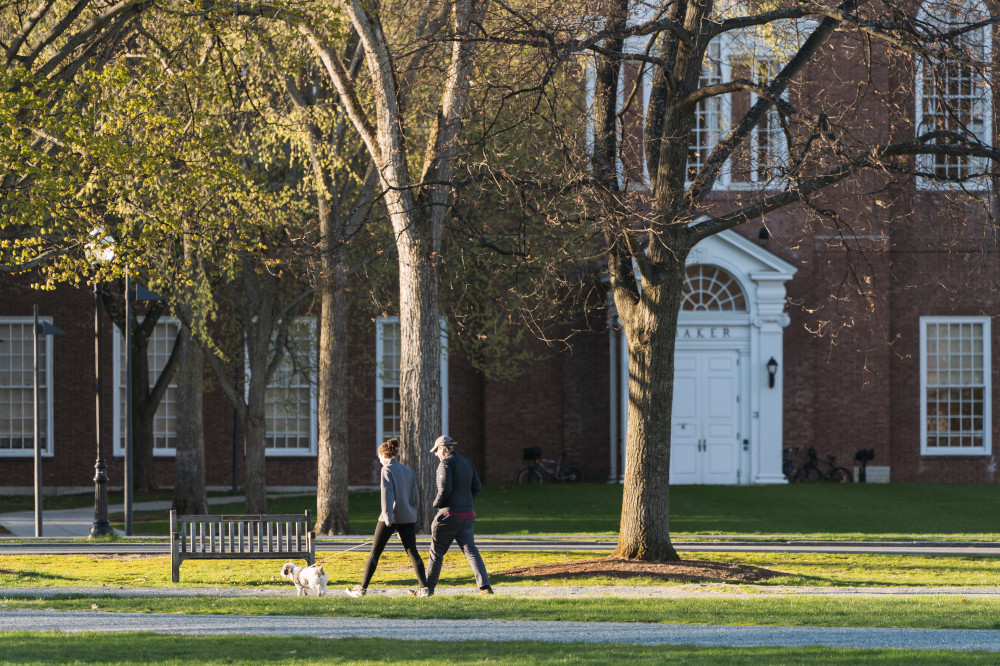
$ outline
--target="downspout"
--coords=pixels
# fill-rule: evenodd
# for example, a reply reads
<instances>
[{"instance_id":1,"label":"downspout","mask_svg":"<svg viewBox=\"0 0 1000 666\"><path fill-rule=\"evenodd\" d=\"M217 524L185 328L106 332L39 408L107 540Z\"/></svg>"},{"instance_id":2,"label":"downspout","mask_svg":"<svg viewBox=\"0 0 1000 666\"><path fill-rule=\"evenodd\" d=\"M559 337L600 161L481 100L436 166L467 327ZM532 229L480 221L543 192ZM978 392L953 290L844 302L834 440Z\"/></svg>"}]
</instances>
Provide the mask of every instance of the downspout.
<instances>
[{"instance_id":1,"label":"downspout","mask_svg":"<svg viewBox=\"0 0 1000 666\"><path fill-rule=\"evenodd\" d=\"M608 483L618 483L619 440L618 391L619 374L617 370L617 361L618 357L617 344L618 331L615 325L616 316L613 311L613 304L609 296L608 334L609 338L609 359L610 431L609 435L610 449L610 469Z\"/></svg>"}]
</instances>

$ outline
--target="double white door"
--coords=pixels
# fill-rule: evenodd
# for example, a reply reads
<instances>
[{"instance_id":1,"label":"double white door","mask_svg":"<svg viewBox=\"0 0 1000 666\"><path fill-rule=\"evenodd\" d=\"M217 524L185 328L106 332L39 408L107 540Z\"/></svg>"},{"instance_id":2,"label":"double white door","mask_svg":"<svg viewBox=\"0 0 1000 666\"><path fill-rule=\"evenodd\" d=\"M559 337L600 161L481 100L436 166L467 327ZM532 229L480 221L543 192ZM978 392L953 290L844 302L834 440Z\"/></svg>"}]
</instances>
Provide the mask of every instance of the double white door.
<instances>
[{"instance_id":1,"label":"double white door","mask_svg":"<svg viewBox=\"0 0 1000 666\"><path fill-rule=\"evenodd\" d=\"M670 477L670 484L735 484L739 482L738 474L740 454L739 427L740 422L739 395L740 378L739 357L737 351L678 351L675 356L674 396L673 401Z\"/></svg>"}]
</instances>

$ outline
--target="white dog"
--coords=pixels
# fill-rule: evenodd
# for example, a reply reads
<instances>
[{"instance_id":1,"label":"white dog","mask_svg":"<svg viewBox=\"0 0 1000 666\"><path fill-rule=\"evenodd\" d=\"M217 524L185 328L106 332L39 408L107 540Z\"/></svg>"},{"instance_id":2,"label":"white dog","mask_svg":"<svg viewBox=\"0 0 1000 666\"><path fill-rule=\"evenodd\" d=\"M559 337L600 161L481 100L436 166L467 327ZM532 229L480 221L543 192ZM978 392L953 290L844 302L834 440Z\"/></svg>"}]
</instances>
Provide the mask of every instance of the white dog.
<instances>
[{"instance_id":1,"label":"white dog","mask_svg":"<svg viewBox=\"0 0 1000 666\"><path fill-rule=\"evenodd\" d=\"M327 582L327 577L322 567L318 565L313 565L306 567L300 567L291 562L287 562L283 567L280 573L283 577L292 581L296 588L297 596L308 596L306 590L314 590L318 596L324 596L326 592Z\"/></svg>"}]
</instances>

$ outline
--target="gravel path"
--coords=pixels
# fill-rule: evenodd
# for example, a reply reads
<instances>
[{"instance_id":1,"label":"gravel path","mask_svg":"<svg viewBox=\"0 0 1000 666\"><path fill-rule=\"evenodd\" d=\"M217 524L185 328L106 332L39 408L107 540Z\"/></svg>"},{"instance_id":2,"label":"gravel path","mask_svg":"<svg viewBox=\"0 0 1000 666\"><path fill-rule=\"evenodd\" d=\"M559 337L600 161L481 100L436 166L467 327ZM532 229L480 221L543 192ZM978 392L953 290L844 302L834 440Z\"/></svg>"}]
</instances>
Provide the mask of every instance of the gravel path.
<instances>
[{"instance_id":1,"label":"gravel path","mask_svg":"<svg viewBox=\"0 0 1000 666\"><path fill-rule=\"evenodd\" d=\"M390 636L395 640L425 640L454 641L465 640L574 642L667 645L731 646L738 647L765 646L790 647L821 646L852 648L896 648L901 649L1000 652L1000 630L956 630L690 625L635 623L355 618L331 617L170 615L162 614L130 614L95 612L66 612L39 610L0 611L0 625L6 631L120 632L135 631L190 635L299 635L320 638L376 637Z\"/></svg>"}]
</instances>

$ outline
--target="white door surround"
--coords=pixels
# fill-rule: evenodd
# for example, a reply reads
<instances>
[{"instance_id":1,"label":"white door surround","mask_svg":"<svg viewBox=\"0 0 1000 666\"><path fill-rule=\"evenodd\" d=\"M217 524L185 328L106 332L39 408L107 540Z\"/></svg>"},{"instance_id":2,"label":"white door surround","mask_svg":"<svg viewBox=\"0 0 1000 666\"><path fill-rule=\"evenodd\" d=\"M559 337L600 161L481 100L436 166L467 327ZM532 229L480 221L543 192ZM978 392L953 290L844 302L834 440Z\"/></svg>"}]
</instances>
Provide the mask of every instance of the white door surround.
<instances>
[{"instance_id":1,"label":"white door surround","mask_svg":"<svg viewBox=\"0 0 1000 666\"><path fill-rule=\"evenodd\" d=\"M717 267L729 275L742 291L743 301L737 310L681 311L678 323L672 439L671 483L758 484L786 483L782 470L783 329L790 323L785 311L785 283L794 276L796 268L736 233L728 230L704 240L689 254L688 267L699 265ZM627 346L613 303L609 300L611 372L611 481L618 481L624 469L628 389ZM767 365L772 357L778 365L772 388Z\"/></svg>"}]
</instances>

